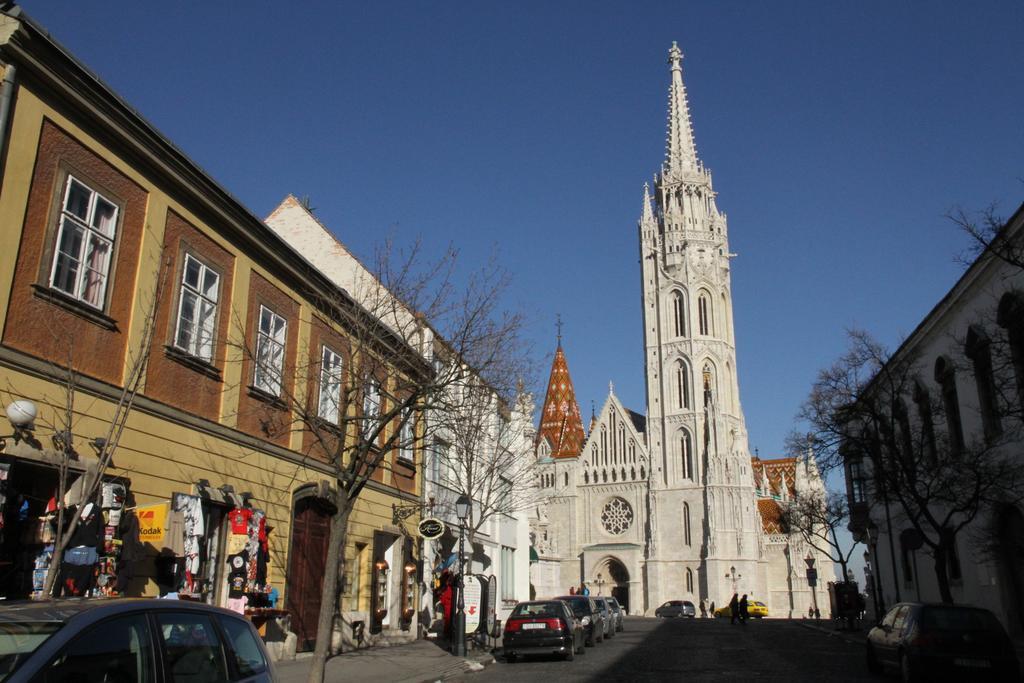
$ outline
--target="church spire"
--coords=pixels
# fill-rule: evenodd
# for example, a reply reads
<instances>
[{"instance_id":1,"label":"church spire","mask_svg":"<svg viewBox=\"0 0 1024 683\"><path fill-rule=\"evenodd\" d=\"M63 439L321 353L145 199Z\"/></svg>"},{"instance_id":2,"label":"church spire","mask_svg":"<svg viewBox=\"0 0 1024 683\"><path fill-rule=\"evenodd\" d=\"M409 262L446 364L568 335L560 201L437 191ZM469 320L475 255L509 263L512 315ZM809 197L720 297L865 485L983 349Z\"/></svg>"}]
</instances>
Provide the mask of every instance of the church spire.
<instances>
[{"instance_id":1,"label":"church spire","mask_svg":"<svg viewBox=\"0 0 1024 683\"><path fill-rule=\"evenodd\" d=\"M537 434L538 444L542 440L547 440L552 458L568 458L577 457L581 452L585 439L583 426L564 352L561 346L561 323L559 319L559 344L556 350L541 416L541 424Z\"/></svg>"},{"instance_id":2,"label":"church spire","mask_svg":"<svg viewBox=\"0 0 1024 683\"><path fill-rule=\"evenodd\" d=\"M682 52L674 41L672 47L669 51L669 60L671 75L671 82L669 93L668 127L666 149L666 158L662 170L664 176L677 178L687 171L698 172L697 158L685 87L682 78Z\"/></svg>"},{"instance_id":3,"label":"church spire","mask_svg":"<svg viewBox=\"0 0 1024 683\"><path fill-rule=\"evenodd\" d=\"M644 193L641 222L645 223L653 221L653 216L650 192L648 183L644 182Z\"/></svg>"}]
</instances>

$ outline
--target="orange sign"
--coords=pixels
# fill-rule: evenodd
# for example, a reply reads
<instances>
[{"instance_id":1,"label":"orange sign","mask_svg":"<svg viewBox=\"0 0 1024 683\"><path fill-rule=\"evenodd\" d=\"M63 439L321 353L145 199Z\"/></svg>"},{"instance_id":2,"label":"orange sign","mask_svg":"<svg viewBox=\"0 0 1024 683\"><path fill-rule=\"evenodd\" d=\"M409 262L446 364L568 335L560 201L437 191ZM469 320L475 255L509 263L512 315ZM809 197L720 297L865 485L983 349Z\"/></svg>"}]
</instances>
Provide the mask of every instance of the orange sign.
<instances>
[{"instance_id":1,"label":"orange sign","mask_svg":"<svg viewBox=\"0 0 1024 683\"><path fill-rule=\"evenodd\" d=\"M164 531L169 504L164 502L156 505L140 506L136 508L136 515L139 521L140 529L140 540L144 542L157 543L164 541Z\"/></svg>"}]
</instances>

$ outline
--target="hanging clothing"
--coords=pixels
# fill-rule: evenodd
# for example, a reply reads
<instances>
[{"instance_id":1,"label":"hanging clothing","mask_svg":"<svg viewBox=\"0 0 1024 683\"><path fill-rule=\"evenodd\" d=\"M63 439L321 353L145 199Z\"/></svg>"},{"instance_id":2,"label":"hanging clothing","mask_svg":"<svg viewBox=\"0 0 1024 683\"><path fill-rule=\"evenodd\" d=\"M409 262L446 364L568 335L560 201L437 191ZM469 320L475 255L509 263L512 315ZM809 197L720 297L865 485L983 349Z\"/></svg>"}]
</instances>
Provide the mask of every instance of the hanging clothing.
<instances>
[{"instance_id":1,"label":"hanging clothing","mask_svg":"<svg viewBox=\"0 0 1024 683\"><path fill-rule=\"evenodd\" d=\"M103 520L100 508L91 502L81 508L78 522L74 532L67 543L67 547L72 548L83 546L95 548L100 545L103 537Z\"/></svg>"},{"instance_id":2,"label":"hanging clothing","mask_svg":"<svg viewBox=\"0 0 1024 683\"><path fill-rule=\"evenodd\" d=\"M192 536L196 537L205 535L205 530L202 509L202 501L200 497L183 494L175 494L172 509L180 511L184 513L185 533L186 536Z\"/></svg>"},{"instance_id":3,"label":"hanging clothing","mask_svg":"<svg viewBox=\"0 0 1024 683\"><path fill-rule=\"evenodd\" d=\"M242 508L235 508L227 515L231 526L231 533L234 535L248 535L249 522L253 514L252 509Z\"/></svg>"}]
</instances>

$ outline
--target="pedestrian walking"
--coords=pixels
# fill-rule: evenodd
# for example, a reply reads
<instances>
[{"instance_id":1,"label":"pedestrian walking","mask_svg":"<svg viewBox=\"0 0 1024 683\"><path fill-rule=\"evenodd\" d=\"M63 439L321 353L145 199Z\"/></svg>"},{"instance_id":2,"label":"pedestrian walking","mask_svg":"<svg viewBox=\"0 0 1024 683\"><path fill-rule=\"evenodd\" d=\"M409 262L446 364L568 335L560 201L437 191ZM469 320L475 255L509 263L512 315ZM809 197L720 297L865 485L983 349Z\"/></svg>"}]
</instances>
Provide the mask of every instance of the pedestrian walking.
<instances>
[{"instance_id":1,"label":"pedestrian walking","mask_svg":"<svg viewBox=\"0 0 1024 683\"><path fill-rule=\"evenodd\" d=\"M711 601L710 606L710 614L711 618L715 618L716 614L715 613L716 610L714 601Z\"/></svg>"},{"instance_id":2,"label":"pedestrian walking","mask_svg":"<svg viewBox=\"0 0 1024 683\"><path fill-rule=\"evenodd\" d=\"M740 600L738 605L739 611L739 615L741 624L745 624L749 617L748 606L748 599L745 593Z\"/></svg>"},{"instance_id":3,"label":"pedestrian walking","mask_svg":"<svg viewBox=\"0 0 1024 683\"><path fill-rule=\"evenodd\" d=\"M575 586L570 586L569 593L570 597L571 596L576 594L576 590Z\"/></svg>"},{"instance_id":4,"label":"pedestrian walking","mask_svg":"<svg viewBox=\"0 0 1024 683\"><path fill-rule=\"evenodd\" d=\"M585 582L581 586L581 594L585 596L589 596L590 595L590 591Z\"/></svg>"},{"instance_id":5,"label":"pedestrian walking","mask_svg":"<svg viewBox=\"0 0 1024 683\"><path fill-rule=\"evenodd\" d=\"M706 604L704 599L700 599L700 608L701 618L707 618L707 609Z\"/></svg>"},{"instance_id":6,"label":"pedestrian walking","mask_svg":"<svg viewBox=\"0 0 1024 683\"><path fill-rule=\"evenodd\" d=\"M734 624L739 616L739 607L738 594L735 592L731 599L729 604L731 616L731 623Z\"/></svg>"}]
</instances>

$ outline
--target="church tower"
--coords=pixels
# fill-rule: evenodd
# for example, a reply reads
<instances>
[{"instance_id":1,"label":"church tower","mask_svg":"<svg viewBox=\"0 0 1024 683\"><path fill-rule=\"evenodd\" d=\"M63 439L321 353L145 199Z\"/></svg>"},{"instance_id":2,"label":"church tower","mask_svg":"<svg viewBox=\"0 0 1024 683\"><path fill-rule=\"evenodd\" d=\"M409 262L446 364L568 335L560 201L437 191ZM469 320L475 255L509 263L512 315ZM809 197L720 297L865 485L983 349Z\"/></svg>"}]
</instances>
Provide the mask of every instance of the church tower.
<instances>
[{"instance_id":1,"label":"church tower","mask_svg":"<svg viewBox=\"0 0 1024 683\"><path fill-rule=\"evenodd\" d=\"M667 599L685 597L725 604L733 592L754 592L759 554L759 528L745 424L739 398L730 283L731 260L726 215L718 210L710 172L698 160L683 77L681 51L674 43L669 53L670 76L666 157L651 189L646 183L639 225L647 402L647 438L651 464L649 495L650 534L647 551L647 600L652 608Z\"/></svg>"}]
</instances>

